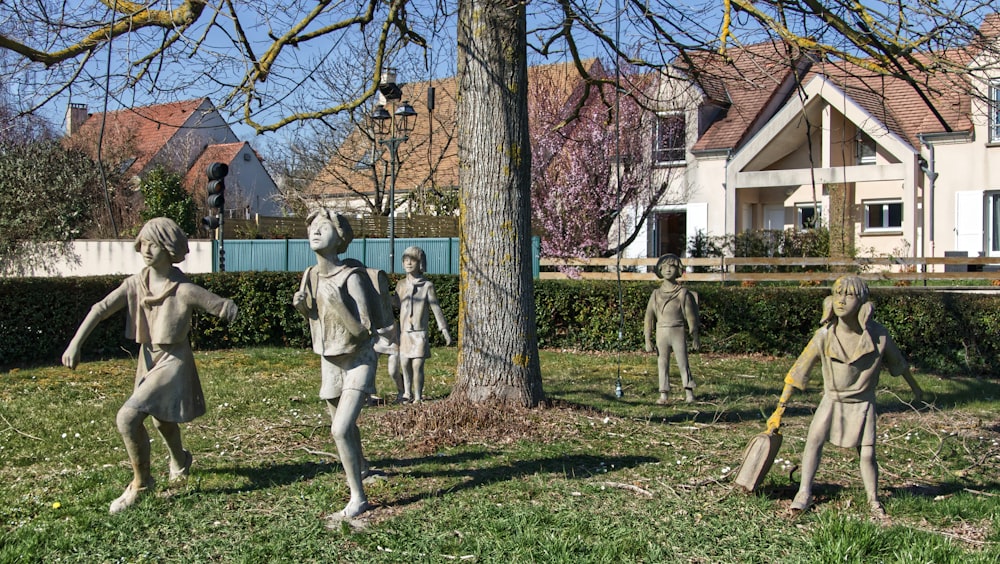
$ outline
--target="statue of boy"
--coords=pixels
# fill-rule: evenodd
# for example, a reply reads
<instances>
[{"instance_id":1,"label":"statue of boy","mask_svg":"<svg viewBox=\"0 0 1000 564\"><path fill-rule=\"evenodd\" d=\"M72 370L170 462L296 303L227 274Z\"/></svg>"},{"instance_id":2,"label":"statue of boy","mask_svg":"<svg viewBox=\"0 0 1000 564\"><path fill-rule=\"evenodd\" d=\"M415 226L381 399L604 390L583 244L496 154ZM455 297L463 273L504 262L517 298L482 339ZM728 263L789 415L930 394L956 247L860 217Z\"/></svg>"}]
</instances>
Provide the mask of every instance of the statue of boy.
<instances>
[{"instance_id":1,"label":"statue of boy","mask_svg":"<svg viewBox=\"0 0 1000 564\"><path fill-rule=\"evenodd\" d=\"M691 375L688 359L685 326L690 333L692 349L696 351L700 348L699 312L697 294L679 285L676 280L681 274L683 266L679 257L673 254L665 254L659 258L655 268L656 275L664 281L651 295L645 312L644 327L645 349L647 353L653 351L652 335L655 324L656 348L658 355L658 371L660 396L657 403L662 405L668 403L670 387L669 377L670 357L672 350L676 355L676 359L685 393L685 402L694 402L693 388L695 384Z\"/></svg>"},{"instance_id":2,"label":"statue of boy","mask_svg":"<svg viewBox=\"0 0 1000 564\"><path fill-rule=\"evenodd\" d=\"M100 302L93 305L63 354L62 363L72 369L79 364L81 347L97 324L123 308L128 308L126 335L141 345L133 392L117 414L116 423L124 441L133 471L133 478L122 495L110 504L110 513L114 514L134 504L138 499L154 490L155 482L150 470L150 443L144 420L150 416L169 449L169 478L171 482L182 480L189 475L192 459L191 453L183 448L179 424L205 414L206 406L189 339L192 313L196 308L231 322L237 316L237 308L233 301L219 296L191 282L174 264L183 261L189 249L187 236L174 221L162 217L149 220L135 239L135 250L140 252L146 265L139 274L132 275Z\"/></svg>"},{"instance_id":3,"label":"statue of boy","mask_svg":"<svg viewBox=\"0 0 1000 564\"><path fill-rule=\"evenodd\" d=\"M406 249L402 256L402 263L406 276L397 283L396 291L400 304L400 339L399 352L404 390L403 399L418 403L422 401L425 374L424 369L425 359L431 356L428 334L429 314L433 312L435 319L447 345L451 345L451 338L445 318L437 298L433 283L424 276L426 265L426 254L420 247L412 246Z\"/></svg>"},{"instance_id":4,"label":"statue of boy","mask_svg":"<svg viewBox=\"0 0 1000 564\"><path fill-rule=\"evenodd\" d=\"M821 364L824 387L824 393L810 425L802 460L802 477L799 489L790 507L793 514L805 511L812 503L812 486L825 441L841 447L857 447L860 457L860 471L872 514L882 520L886 515L877 493L878 472L874 447L876 434L876 400L875 393L883 365L892 374L902 376L912 389L916 403L922 400L922 390L911 375L907 362L884 326L871 319L875 307L869 300L869 287L859 276L844 276L835 281L831 295L824 300L821 325L787 374L778 409L767 422L769 432L779 428L781 413L794 388L805 390L811 369L817 362Z\"/></svg>"},{"instance_id":5,"label":"statue of boy","mask_svg":"<svg viewBox=\"0 0 1000 564\"><path fill-rule=\"evenodd\" d=\"M353 230L344 216L326 209L318 209L307 217L309 246L316 253L317 265L305 269L299 291L293 295L292 305L308 319L312 338L313 350L321 356L321 381L320 398L326 400L331 419L331 433L335 441L350 491L350 500L339 513L340 518L354 517L370 509L362 481L367 468L357 421L361 410L375 390L377 356L373 346L375 331L372 320L379 299L364 267L346 265L339 257L353 240Z\"/></svg>"}]
</instances>

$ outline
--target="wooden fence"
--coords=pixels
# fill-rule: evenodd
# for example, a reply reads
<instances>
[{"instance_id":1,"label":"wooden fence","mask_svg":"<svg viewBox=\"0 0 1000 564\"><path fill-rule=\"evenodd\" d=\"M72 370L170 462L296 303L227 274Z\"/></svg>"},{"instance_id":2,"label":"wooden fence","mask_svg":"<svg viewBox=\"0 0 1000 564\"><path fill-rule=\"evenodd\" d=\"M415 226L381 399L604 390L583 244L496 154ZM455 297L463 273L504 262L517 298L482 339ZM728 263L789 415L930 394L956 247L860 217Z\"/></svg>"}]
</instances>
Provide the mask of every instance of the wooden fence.
<instances>
[{"instance_id":1,"label":"wooden fence","mask_svg":"<svg viewBox=\"0 0 1000 564\"><path fill-rule=\"evenodd\" d=\"M722 282L797 281L802 283L832 281L846 273L855 273L868 280L886 280L904 283L931 280L971 281L1000 281L1000 257L859 258L855 259L842 259L818 257L772 258L746 257L722 257L718 258L682 258L686 271L682 280ZM657 280L652 270L657 261L656 257L636 259L596 258L586 259L541 259L539 265L542 270L539 275L541 279L562 279L573 278L599 280L616 280L620 275L616 272L620 267L622 280ZM572 274L550 270L562 266L578 267L578 271Z\"/></svg>"}]
</instances>

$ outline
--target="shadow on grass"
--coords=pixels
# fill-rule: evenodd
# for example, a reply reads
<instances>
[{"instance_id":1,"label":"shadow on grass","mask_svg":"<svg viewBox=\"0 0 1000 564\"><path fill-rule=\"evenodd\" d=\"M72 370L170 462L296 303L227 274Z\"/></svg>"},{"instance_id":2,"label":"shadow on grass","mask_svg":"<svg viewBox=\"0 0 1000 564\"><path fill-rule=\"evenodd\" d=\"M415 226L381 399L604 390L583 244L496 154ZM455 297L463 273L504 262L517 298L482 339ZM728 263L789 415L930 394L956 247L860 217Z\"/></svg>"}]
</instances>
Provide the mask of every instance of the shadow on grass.
<instances>
[{"instance_id":1,"label":"shadow on grass","mask_svg":"<svg viewBox=\"0 0 1000 564\"><path fill-rule=\"evenodd\" d=\"M940 496L949 496L957 493L964 492L992 497L1000 496L1000 482L993 481L985 484L965 484L953 482L946 482L915 484L908 484L904 486L882 488L887 492L894 494L907 494L916 497L927 497L936 498Z\"/></svg>"},{"instance_id":2,"label":"shadow on grass","mask_svg":"<svg viewBox=\"0 0 1000 564\"><path fill-rule=\"evenodd\" d=\"M985 484L975 484L973 488L968 484L952 482L939 482L916 484L911 483L903 486L888 486L880 485L879 489L881 498L896 497L903 494L915 497L937 499L943 497L947 497L963 492L992 497L1000 495L1000 482L993 481ZM842 484L825 482L816 482L813 487L813 506L818 507L838 496L843 490L853 487ZM798 490L798 482L789 477L792 483L759 488L758 494L775 501L786 500L790 502ZM860 475L858 481L860 487Z\"/></svg>"},{"instance_id":3,"label":"shadow on grass","mask_svg":"<svg viewBox=\"0 0 1000 564\"><path fill-rule=\"evenodd\" d=\"M612 475L613 471L661 461L657 458L646 456L595 456L578 454L578 455L544 457L514 462L510 464L469 469L457 469L422 471L411 471L406 474L414 479L449 477L463 481L450 486L403 497L386 503L390 506L402 507L426 499L495 483L508 481L527 476L549 474L569 479L582 479L597 475ZM400 460L386 459L378 462L387 466L416 466L422 464L447 464L451 462L467 461L477 456L483 459L494 455L487 452L457 455L453 461L451 456L434 456Z\"/></svg>"},{"instance_id":4,"label":"shadow on grass","mask_svg":"<svg viewBox=\"0 0 1000 564\"><path fill-rule=\"evenodd\" d=\"M765 412L760 408L747 407L742 409L729 410L720 407L712 402L729 402L733 398L710 393L697 396L694 403L688 404L678 397L668 405L661 406L648 399L640 398L631 399L627 396L617 399L612 393L602 399L606 403L612 404L604 408L559 398L549 398L552 406L599 415L606 415L631 419L643 419L655 424L688 423L710 424L715 423L734 423L759 421L763 423L770 412ZM657 412L627 413L622 410L654 409ZM802 408L797 410L811 415L812 410ZM796 409L790 408L785 413L795 414Z\"/></svg>"},{"instance_id":5,"label":"shadow on grass","mask_svg":"<svg viewBox=\"0 0 1000 564\"><path fill-rule=\"evenodd\" d=\"M245 478L249 483L239 486L211 488L200 488L202 492L226 493L246 492L287 485L304 480L308 480L337 471L340 467L339 462L320 463L314 462L304 462L292 464L270 464L266 466L242 466L218 467L199 470L201 474L213 474L222 476L235 475Z\"/></svg>"}]
</instances>

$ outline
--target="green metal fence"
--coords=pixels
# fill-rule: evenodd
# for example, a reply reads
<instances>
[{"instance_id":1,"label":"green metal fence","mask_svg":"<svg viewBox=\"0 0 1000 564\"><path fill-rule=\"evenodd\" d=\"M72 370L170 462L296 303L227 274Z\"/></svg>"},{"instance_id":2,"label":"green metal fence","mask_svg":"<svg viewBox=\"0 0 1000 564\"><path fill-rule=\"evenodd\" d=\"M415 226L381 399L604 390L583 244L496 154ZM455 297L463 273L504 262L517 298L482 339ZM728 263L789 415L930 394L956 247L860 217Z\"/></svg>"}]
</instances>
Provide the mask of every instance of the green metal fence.
<instances>
[{"instance_id":1,"label":"green metal fence","mask_svg":"<svg viewBox=\"0 0 1000 564\"><path fill-rule=\"evenodd\" d=\"M402 272L401 257L407 247L420 246L427 255L427 274L459 274L459 238L395 238L395 268L389 269L389 239L354 239L342 257L357 259L370 268L375 268L390 272ZM269 240L248 239L230 240L224 241L225 259L225 271L301 271L316 263L315 254L310 250L307 239L291 239ZM532 271L535 278L539 277L540 238L532 237ZM219 241L213 241L213 272L219 272Z\"/></svg>"}]
</instances>

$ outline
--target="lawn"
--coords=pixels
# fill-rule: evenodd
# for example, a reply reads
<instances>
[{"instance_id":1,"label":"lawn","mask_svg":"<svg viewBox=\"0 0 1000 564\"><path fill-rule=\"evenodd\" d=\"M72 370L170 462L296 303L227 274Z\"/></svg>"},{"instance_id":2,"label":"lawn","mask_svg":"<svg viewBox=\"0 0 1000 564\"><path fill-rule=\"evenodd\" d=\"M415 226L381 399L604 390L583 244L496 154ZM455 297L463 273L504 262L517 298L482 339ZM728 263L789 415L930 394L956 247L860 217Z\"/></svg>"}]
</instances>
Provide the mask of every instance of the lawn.
<instances>
[{"instance_id":1,"label":"lawn","mask_svg":"<svg viewBox=\"0 0 1000 564\"><path fill-rule=\"evenodd\" d=\"M797 467L818 390L794 395L784 418L784 444L758 495L747 495L733 488L732 479L748 439L763 429L792 358L691 356L698 402L686 405L675 387L673 404L658 407L654 355L543 351L541 360L549 406L531 411L460 407L445 401L453 379L455 348L438 348L427 364L427 402L420 405L381 404L364 409L360 422L367 457L380 474L365 487L375 507L361 521L328 527L327 516L344 506L348 496L323 404L318 400L319 362L310 351L287 349L250 349L196 353L209 407L208 415L182 426L186 447L195 455L191 478L183 485L167 485L166 447L151 428L156 493L118 516L108 516L108 506L131 478L127 459L114 424L115 413L129 393L135 366L131 359L85 362L75 371L53 366L0 372L0 562L832 562L1000 562L1000 382L915 373L931 405L911 407L908 387L899 379L884 374L878 395L880 486L890 523L869 519L855 452L827 445L818 474L815 508L796 518L786 511L798 479ZM395 396L383 362L377 380L381 394ZM625 396L615 398L615 381L620 375Z\"/></svg>"}]
</instances>

